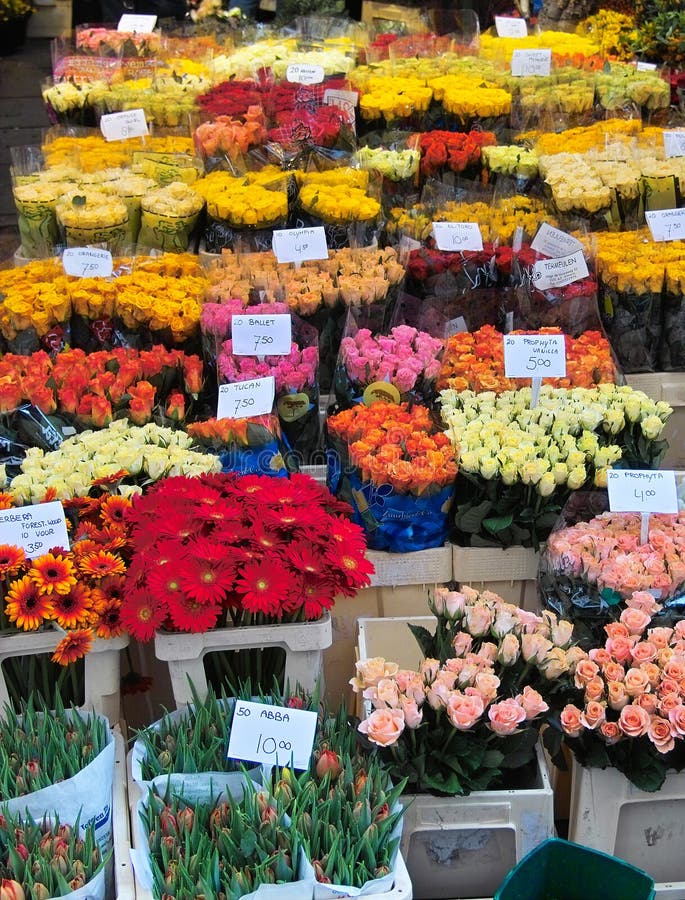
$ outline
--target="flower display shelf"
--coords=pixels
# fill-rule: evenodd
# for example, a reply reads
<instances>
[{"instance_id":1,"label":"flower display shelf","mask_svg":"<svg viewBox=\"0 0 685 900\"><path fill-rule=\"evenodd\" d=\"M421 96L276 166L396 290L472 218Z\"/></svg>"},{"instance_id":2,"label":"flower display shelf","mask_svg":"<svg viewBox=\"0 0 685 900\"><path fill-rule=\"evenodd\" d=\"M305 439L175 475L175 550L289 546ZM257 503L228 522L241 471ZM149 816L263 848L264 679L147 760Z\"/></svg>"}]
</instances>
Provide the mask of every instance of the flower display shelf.
<instances>
[{"instance_id":1,"label":"flower display shelf","mask_svg":"<svg viewBox=\"0 0 685 900\"><path fill-rule=\"evenodd\" d=\"M84 658L84 702L81 708L88 712L93 711L106 717L112 725L119 721L121 704L120 691L120 653L129 643L128 634L109 639L95 639L89 652ZM55 625L50 630L0 635L0 707L9 702L10 697L2 668L4 661L12 658L52 654L66 633Z\"/></svg>"},{"instance_id":2,"label":"flower display shelf","mask_svg":"<svg viewBox=\"0 0 685 900\"><path fill-rule=\"evenodd\" d=\"M379 657L392 660L398 664L400 668L418 669L424 657L418 643L413 636L409 628L409 624L419 625L434 633L436 620L433 616L422 616L390 617L378 618L359 618L358 623L359 630L358 645L358 655L360 659Z\"/></svg>"},{"instance_id":3,"label":"flower display shelf","mask_svg":"<svg viewBox=\"0 0 685 900\"><path fill-rule=\"evenodd\" d=\"M569 829L569 840L615 856L649 873L655 880L657 900L681 900L685 895L685 873L683 869L683 853L685 826L685 773L668 772L665 784L658 792L650 793L639 790L617 769L584 768L573 761Z\"/></svg>"},{"instance_id":4,"label":"flower display shelf","mask_svg":"<svg viewBox=\"0 0 685 900\"><path fill-rule=\"evenodd\" d=\"M451 549L449 545L442 547L409 553L397 554L371 550L367 551L367 557L375 566L375 574L371 575L371 587L394 587L406 585L422 585L443 584L452 580L452 566Z\"/></svg>"},{"instance_id":5,"label":"flower display shelf","mask_svg":"<svg viewBox=\"0 0 685 900\"><path fill-rule=\"evenodd\" d=\"M554 835L553 794L542 748L538 744L536 772L529 786L522 789L479 791L464 797L440 797L429 795L404 795L405 813L400 853L406 861L416 900L440 900L444 898L491 898L512 867L546 839Z\"/></svg>"},{"instance_id":6,"label":"flower display shelf","mask_svg":"<svg viewBox=\"0 0 685 900\"><path fill-rule=\"evenodd\" d=\"M453 546L452 551L453 578L461 585L470 585L479 590L490 590L501 596L507 601L530 611L537 611L538 603L536 583L539 553L529 548L511 547L505 550L496 549Z\"/></svg>"},{"instance_id":7,"label":"flower display shelf","mask_svg":"<svg viewBox=\"0 0 685 900\"><path fill-rule=\"evenodd\" d=\"M133 900L136 896L134 873L130 859L130 824L127 797L126 745L121 729L118 725L113 728L115 744L115 770L113 784L113 796L112 807L114 854L114 883L116 900Z\"/></svg>"},{"instance_id":8,"label":"flower display shelf","mask_svg":"<svg viewBox=\"0 0 685 900\"><path fill-rule=\"evenodd\" d=\"M656 373L626 375L626 383L637 390L641 390L654 400L663 400L673 407L673 412L666 423L663 436L670 443L661 467L667 469L685 469L685 372L658 372Z\"/></svg>"},{"instance_id":9,"label":"flower display shelf","mask_svg":"<svg viewBox=\"0 0 685 900\"><path fill-rule=\"evenodd\" d=\"M332 644L332 625L330 615L327 611L319 621L256 626L217 628L205 633L173 633L157 632L155 636L155 656L168 664L173 695L177 708L194 700L190 688L190 681L201 699L206 696L207 682L203 660L207 653L226 650L241 650L253 648L284 648L286 655L284 682L293 686L299 683L305 691L312 691L322 674L322 651Z\"/></svg>"}]
</instances>

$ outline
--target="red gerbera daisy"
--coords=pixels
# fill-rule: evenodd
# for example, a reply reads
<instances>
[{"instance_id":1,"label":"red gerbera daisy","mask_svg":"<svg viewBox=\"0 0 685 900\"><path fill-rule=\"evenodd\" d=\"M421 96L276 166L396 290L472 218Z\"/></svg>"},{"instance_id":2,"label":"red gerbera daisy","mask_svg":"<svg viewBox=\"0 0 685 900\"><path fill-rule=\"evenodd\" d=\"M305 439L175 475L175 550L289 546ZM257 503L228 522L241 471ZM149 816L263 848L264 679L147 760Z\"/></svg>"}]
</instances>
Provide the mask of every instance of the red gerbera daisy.
<instances>
[{"instance_id":1,"label":"red gerbera daisy","mask_svg":"<svg viewBox=\"0 0 685 900\"><path fill-rule=\"evenodd\" d=\"M136 639L145 642L151 640L157 630L164 622L167 616L166 607L156 601L150 592L139 589L128 590L121 608L121 622L126 631Z\"/></svg>"},{"instance_id":2,"label":"red gerbera daisy","mask_svg":"<svg viewBox=\"0 0 685 900\"><path fill-rule=\"evenodd\" d=\"M273 550L284 544L285 538L274 529L270 529L264 526L260 523L255 523L249 538L251 546L258 548L262 548L265 550Z\"/></svg>"},{"instance_id":3,"label":"red gerbera daisy","mask_svg":"<svg viewBox=\"0 0 685 900\"><path fill-rule=\"evenodd\" d=\"M214 603L199 603L183 593L173 593L167 599L169 614L174 625L180 630L195 633L203 633L210 630L215 626L221 610L220 604Z\"/></svg>"},{"instance_id":4,"label":"red gerbera daisy","mask_svg":"<svg viewBox=\"0 0 685 900\"><path fill-rule=\"evenodd\" d=\"M120 575L125 573L126 567L124 561L118 556L110 552L101 549L99 552L81 557L78 562L79 571L86 575L95 578L104 578L105 576Z\"/></svg>"},{"instance_id":5,"label":"red gerbera daisy","mask_svg":"<svg viewBox=\"0 0 685 900\"><path fill-rule=\"evenodd\" d=\"M12 545L0 545L0 577L10 577L17 574L17 573L26 560L23 549Z\"/></svg>"},{"instance_id":6,"label":"red gerbera daisy","mask_svg":"<svg viewBox=\"0 0 685 900\"><path fill-rule=\"evenodd\" d=\"M311 545L303 542L292 542L287 549L287 554L292 566L303 573L323 575L322 574L326 566L326 562L323 554Z\"/></svg>"},{"instance_id":7,"label":"red gerbera daisy","mask_svg":"<svg viewBox=\"0 0 685 900\"><path fill-rule=\"evenodd\" d=\"M25 576L13 582L7 594L6 613L10 622L16 623L17 627L27 630L34 630L40 627L44 621L53 618L53 605L50 597L42 593L30 577Z\"/></svg>"},{"instance_id":8,"label":"red gerbera daisy","mask_svg":"<svg viewBox=\"0 0 685 900\"><path fill-rule=\"evenodd\" d=\"M347 596L354 596L359 589L371 585L369 576L375 572L374 566L365 556L345 547L341 547L331 551L328 555L329 564L338 572L338 582L340 591Z\"/></svg>"},{"instance_id":9,"label":"red gerbera daisy","mask_svg":"<svg viewBox=\"0 0 685 900\"><path fill-rule=\"evenodd\" d=\"M243 605L246 610L253 613L263 613L268 615L277 616L281 611L281 605L293 591L296 585L295 580L290 571L286 569L278 559L263 558L258 561L252 561L243 566L236 581L235 591L243 595Z\"/></svg>"},{"instance_id":10,"label":"red gerbera daisy","mask_svg":"<svg viewBox=\"0 0 685 900\"><path fill-rule=\"evenodd\" d=\"M186 547L189 558L198 558L210 562L220 562L226 559L228 549L224 543L204 537L200 537L189 542Z\"/></svg>"},{"instance_id":11,"label":"red gerbera daisy","mask_svg":"<svg viewBox=\"0 0 685 900\"><path fill-rule=\"evenodd\" d=\"M171 595L179 594L183 594L178 567L175 563L170 562L155 567L148 573L147 582L150 591L157 601L161 603L165 603Z\"/></svg>"},{"instance_id":12,"label":"red gerbera daisy","mask_svg":"<svg viewBox=\"0 0 685 900\"><path fill-rule=\"evenodd\" d=\"M159 535L166 537L178 539L182 541L186 541L197 533L197 526L193 524L189 517L182 512L174 513L169 511L162 520L157 523L156 528Z\"/></svg>"},{"instance_id":13,"label":"red gerbera daisy","mask_svg":"<svg viewBox=\"0 0 685 900\"><path fill-rule=\"evenodd\" d=\"M343 546L347 550L363 555L366 553L366 543L363 530L359 526L345 518L335 517L329 524L327 532L328 536L336 543Z\"/></svg>"},{"instance_id":14,"label":"red gerbera daisy","mask_svg":"<svg viewBox=\"0 0 685 900\"><path fill-rule=\"evenodd\" d=\"M91 590L80 582L73 586L69 593L53 595L52 599L53 603L54 617L61 628L71 629L90 624L92 616L92 609Z\"/></svg>"},{"instance_id":15,"label":"red gerbera daisy","mask_svg":"<svg viewBox=\"0 0 685 900\"><path fill-rule=\"evenodd\" d=\"M52 661L61 665L66 666L85 656L91 648L92 644L92 633L90 629L79 629L68 633L64 639L58 644L52 657Z\"/></svg>"},{"instance_id":16,"label":"red gerbera daisy","mask_svg":"<svg viewBox=\"0 0 685 900\"><path fill-rule=\"evenodd\" d=\"M180 572L180 581L183 591L193 600L202 604L220 603L225 593L232 590L235 578L234 568L226 563L211 562L197 558L186 561Z\"/></svg>"}]
</instances>

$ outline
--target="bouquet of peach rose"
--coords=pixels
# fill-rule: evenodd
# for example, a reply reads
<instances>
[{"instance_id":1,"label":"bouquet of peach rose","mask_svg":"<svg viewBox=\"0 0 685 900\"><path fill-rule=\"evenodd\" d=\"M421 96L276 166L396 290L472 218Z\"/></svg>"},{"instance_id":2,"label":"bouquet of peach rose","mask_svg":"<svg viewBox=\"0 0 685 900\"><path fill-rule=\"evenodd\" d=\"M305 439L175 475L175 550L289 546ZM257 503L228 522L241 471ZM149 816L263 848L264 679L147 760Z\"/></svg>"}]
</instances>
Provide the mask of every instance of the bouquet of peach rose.
<instances>
[{"instance_id":1,"label":"bouquet of peach rose","mask_svg":"<svg viewBox=\"0 0 685 900\"><path fill-rule=\"evenodd\" d=\"M408 791L463 796L472 791L508 787L521 783L534 766L535 747L540 729L552 708L560 708L573 683L569 674L579 654L571 645L572 623L559 619L549 611L539 616L507 603L496 594L465 587L459 592L438 587L428 604L437 620L434 634L419 626L410 626L425 657L418 671L410 671L380 657L356 662L357 675L350 683L372 709L358 727L368 742L378 748L393 778L408 778Z\"/></svg>"},{"instance_id":2,"label":"bouquet of peach rose","mask_svg":"<svg viewBox=\"0 0 685 900\"><path fill-rule=\"evenodd\" d=\"M544 742L554 761L558 762L561 743L567 744L577 761L587 767L616 768L640 790L654 792L662 786L667 770L681 771L685 766L685 620L677 621L673 627L660 625L652 614L660 608L651 594L645 591L636 591L627 600L618 620L605 625L605 639L586 652L576 649L572 668L575 690L544 734Z\"/></svg>"}]
</instances>

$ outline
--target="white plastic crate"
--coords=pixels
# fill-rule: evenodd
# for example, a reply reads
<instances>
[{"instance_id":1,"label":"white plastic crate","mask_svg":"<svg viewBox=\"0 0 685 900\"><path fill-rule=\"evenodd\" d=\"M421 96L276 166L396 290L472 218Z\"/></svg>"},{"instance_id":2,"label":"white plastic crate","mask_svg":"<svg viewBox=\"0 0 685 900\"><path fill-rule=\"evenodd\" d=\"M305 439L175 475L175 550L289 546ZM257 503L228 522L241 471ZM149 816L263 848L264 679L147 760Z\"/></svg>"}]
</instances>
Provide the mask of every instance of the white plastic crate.
<instances>
[{"instance_id":1,"label":"white plastic crate","mask_svg":"<svg viewBox=\"0 0 685 900\"><path fill-rule=\"evenodd\" d=\"M376 898L384 900L412 900L412 886L404 860L400 854L398 858L396 880L392 890L382 894L368 894L364 895L365 900L372 900ZM128 781L128 799L131 818L131 832L134 840L128 845L135 847L137 831L135 819L137 806L142 794L141 786L133 780L131 772L131 763L132 755L129 751L126 762L126 766ZM135 885L135 892L127 895L118 895L117 900L124 900L124 896L141 900L152 900L152 894L148 889L144 888L136 880ZM303 896L302 900L309 900Z\"/></svg>"},{"instance_id":2,"label":"white plastic crate","mask_svg":"<svg viewBox=\"0 0 685 900\"><path fill-rule=\"evenodd\" d=\"M375 572L371 577L371 587L395 587L405 585L430 585L443 584L451 581L453 572L451 547L446 545L442 547L401 554L369 550L366 557L374 564Z\"/></svg>"},{"instance_id":3,"label":"white plastic crate","mask_svg":"<svg viewBox=\"0 0 685 900\"><path fill-rule=\"evenodd\" d=\"M663 435L669 442L669 448L662 463L661 467L667 469L685 469L685 372L657 372L657 373L626 375L626 383L637 390L642 391L655 401L664 400L672 406L674 411L666 423Z\"/></svg>"},{"instance_id":4,"label":"white plastic crate","mask_svg":"<svg viewBox=\"0 0 685 900\"><path fill-rule=\"evenodd\" d=\"M453 546L452 551L453 579L461 585L469 585L478 590L489 590L501 596L507 601L530 611L538 611L538 601L536 584L539 554L530 548L512 547L507 550Z\"/></svg>"},{"instance_id":5,"label":"white plastic crate","mask_svg":"<svg viewBox=\"0 0 685 900\"><path fill-rule=\"evenodd\" d=\"M643 792L633 785L616 769L584 768L573 761L569 830L570 840L618 857L644 870L655 880L658 900L683 900L685 896L685 865L682 858L685 845L685 773L669 773L663 787L656 793Z\"/></svg>"},{"instance_id":6,"label":"white plastic crate","mask_svg":"<svg viewBox=\"0 0 685 900\"><path fill-rule=\"evenodd\" d=\"M120 694L120 651L129 644L128 634L110 639L95 639L89 652L84 659L84 702L82 708L86 711L93 711L106 717L112 725L119 721L121 701ZM0 707L9 702L9 694L1 666L6 659L47 654L52 654L66 633L55 625L50 630L0 635Z\"/></svg>"},{"instance_id":7,"label":"white plastic crate","mask_svg":"<svg viewBox=\"0 0 685 900\"><path fill-rule=\"evenodd\" d=\"M554 834L553 794L542 749L537 747L537 775L530 789L479 791L464 797L436 797L429 795L408 795L402 798L406 805L401 845L402 855L406 861L416 900L441 900L445 898L491 898L512 867L540 843Z\"/></svg>"},{"instance_id":8,"label":"white plastic crate","mask_svg":"<svg viewBox=\"0 0 685 900\"><path fill-rule=\"evenodd\" d=\"M115 726L113 730L115 743L115 771L114 776L112 810L114 853L114 882L117 900L134 900L136 895L134 874L130 858L130 822L127 801L127 767L125 741L119 726Z\"/></svg>"},{"instance_id":9,"label":"white plastic crate","mask_svg":"<svg viewBox=\"0 0 685 900\"><path fill-rule=\"evenodd\" d=\"M205 633L155 633L155 653L157 658L168 663L174 701L177 707L192 702L191 680L201 700L207 695L207 683L203 660L207 653L226 650L238 650L254 648L283 648L286 654L285 673L284 680L293 687L298 683L306 691L313 691L323 672L323 662L322 651L332 644L332 627L330 614L326 612L320 621L272 625L218 628Z\"/></svg>"}]
</instances>

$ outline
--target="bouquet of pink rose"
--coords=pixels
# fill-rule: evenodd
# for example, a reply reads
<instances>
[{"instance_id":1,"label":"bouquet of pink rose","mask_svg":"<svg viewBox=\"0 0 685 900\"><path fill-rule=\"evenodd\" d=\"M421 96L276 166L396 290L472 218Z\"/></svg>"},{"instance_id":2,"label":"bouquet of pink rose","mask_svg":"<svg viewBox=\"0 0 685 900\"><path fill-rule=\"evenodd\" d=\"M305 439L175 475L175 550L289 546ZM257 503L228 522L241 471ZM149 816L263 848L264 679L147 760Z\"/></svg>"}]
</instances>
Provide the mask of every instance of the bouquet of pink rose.
<instances>
[{"instance_id":1,"label":"bouquet of pink rose","mask_svg":"<svg viewBox=\"0 0 685 900\"><path fill-rule=\"evenodd\" d=\"M354 335L345 336L342 341L335 376L335 390L338 403L344 406L350 406L367 392L374 393L374 386L378 384L378 399L388 399L384 394L393 394L395 402L412 399L418 402L430 403L435 395L435 383L441 367L441 358L444 342L427 333L406 325L400 325L391 329L390 334L374 336L369 328L359 328ZM367 400L373 402L373 396Z\"/></svg>"},{"instance_id":2,"label":"bouquet of pink rose","mask_svg":"<svg viewBox=\"0 0 685 900\"><path fill-rule=\"evenodd\" d=\"M507 603L496 594L464 587L460 592L438 587L429 605L437 620L435 634L416 626L410 626L426 657L418 671L406 670L380 657L357 662L357 676L350 681L354 691L361 694L374 710L359 724L359 731L379 749L393 777L407 777L409 791L454 795L506 785L506 773L532 765L538 734L556 697L573 685L568 674L578 653L570 644L573 625L546 611L541 617Z\"/></svg>"},{"instance_id":3,"label":"bouquet of pink rose","mask_svg":"<svg viewBox=\"0 0 685 900\"><path fill-rule=\"evenodd\" d=\"M651 594L640 590L627 599L619 620L605 625L606 638L587 652L576 649L571 669L574 679L575 691L545 733L544 741L554 760L558 759L561 742L566 743L582 766L619 769L639 790L657 791L663 783L668 769L683 770L685 764L685 620L676 622L674 627L655 625L651 614L659 608Z\"/></svg>"}]
</instances>

